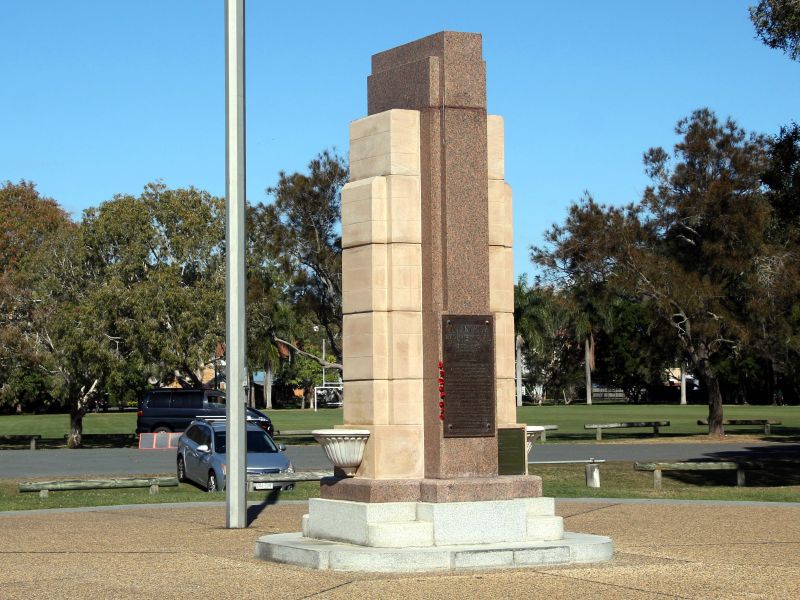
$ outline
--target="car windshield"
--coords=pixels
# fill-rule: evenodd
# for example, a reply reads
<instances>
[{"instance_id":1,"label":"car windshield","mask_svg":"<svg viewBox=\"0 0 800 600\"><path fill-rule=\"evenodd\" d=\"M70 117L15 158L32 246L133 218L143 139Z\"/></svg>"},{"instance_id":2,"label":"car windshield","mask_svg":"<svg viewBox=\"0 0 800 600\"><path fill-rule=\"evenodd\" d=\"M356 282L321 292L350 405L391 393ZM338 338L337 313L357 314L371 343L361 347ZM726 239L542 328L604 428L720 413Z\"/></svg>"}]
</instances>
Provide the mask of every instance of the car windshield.
<instances>
[{"instance_id":1,"label":"car windshield","mask_svg":"<svg viewBox=\"0 0 800 600\"><path fill-rule=\"evenodd\" d=\"M278 449L273 441L265 432L261 431L247 430L247 440L246 444L248 453L277 453ZM215 453L226 453L226 431L215 431L214 437Z\"/></svg>"}]
</instances>

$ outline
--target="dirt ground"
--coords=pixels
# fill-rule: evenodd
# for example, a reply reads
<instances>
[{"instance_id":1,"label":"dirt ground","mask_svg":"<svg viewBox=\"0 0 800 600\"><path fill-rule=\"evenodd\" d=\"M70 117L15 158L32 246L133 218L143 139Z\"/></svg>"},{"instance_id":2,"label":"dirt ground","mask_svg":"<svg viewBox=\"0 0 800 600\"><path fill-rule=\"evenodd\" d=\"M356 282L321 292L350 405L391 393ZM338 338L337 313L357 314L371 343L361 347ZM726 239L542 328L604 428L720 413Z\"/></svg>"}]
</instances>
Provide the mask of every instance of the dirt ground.
<instances>
[{"instance_id":1,"label":"dirt ground","mask_svg":"<svg viewBox=\"0 0 800 600\"><path fill-rule=\"evenodd\" d=\"M253 557L255 540L263 534L298 530L305 505L278 505L266 507L247 530L225 530L222 508L153 508L40 513L31 512L0 516L0 597L6 599L77 598L260 598L298 599L303 598L458 598L716 598L796 598L800 585L800 508L793 506L714 506L691 504L663 505L565 502L556 504L568 530L612 536L615 544L615 558L609 563L584 566L388 576L315 571L259 561Z\"/></svg>"}]
</instances>

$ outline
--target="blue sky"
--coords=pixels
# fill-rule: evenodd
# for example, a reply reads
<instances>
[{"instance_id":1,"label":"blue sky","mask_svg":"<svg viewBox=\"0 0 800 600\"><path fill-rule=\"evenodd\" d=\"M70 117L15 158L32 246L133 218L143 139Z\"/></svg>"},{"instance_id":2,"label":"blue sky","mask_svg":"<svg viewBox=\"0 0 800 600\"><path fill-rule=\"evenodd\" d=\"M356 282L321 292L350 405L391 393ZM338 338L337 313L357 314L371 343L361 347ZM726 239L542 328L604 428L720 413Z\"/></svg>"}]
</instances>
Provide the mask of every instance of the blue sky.
<instances>
[{"instance_id":1,"label":"blue sky","mask_svg":"<svg viewBox=\"0 0 800 600\"><path fill-rule=\"evenodd\" d=\"M648 147L673 145L675 121L706 105L723 117L732 115L745 129L774 134L781 125L800 119L800 64L756 41L746 8L756 0L505 2L440 1L368 2L281 2L247 0L248 199L252 202L267 200L264 189L275 183L279 170L301 170L316 153L333 145L346 156L349 121L366 115L366 82L372 54L444 29L481 32L488 68L488 112L506 117L506 177L514 188L515 271L530 271L529 249L552 223L563 221L567 207L588 189L600 202L619 204L637 200L647 184L640 157ZM223 0L0 0L0 181L30 179L75 215L120 193L138 194L147 182L160 179L172 187L191 185L224 195L224 93Z\"/></svg>"}]
</instances>

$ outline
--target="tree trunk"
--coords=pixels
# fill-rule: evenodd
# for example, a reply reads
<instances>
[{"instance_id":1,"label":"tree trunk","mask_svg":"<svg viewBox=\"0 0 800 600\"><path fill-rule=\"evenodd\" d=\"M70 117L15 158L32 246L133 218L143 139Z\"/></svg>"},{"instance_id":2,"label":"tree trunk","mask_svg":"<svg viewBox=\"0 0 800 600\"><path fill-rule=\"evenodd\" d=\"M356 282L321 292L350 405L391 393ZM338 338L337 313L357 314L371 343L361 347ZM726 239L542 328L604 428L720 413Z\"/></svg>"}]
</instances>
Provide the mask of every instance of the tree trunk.
<instances>
[{"instance_id":1,"label":"tree trunk","mask_svg":"<svg viewBox=\"0 0 800 600\"><path fill-rule=\"evenodd\" d=\"M687 405L686 378L686 365L682 363L680 370L680 405Z\"/></svg>"},{"instance_id":2,"label":"tree trunk","mask_svg":"<svg viewBox=\"0 0 800 600\"><path fill-rule=\"evenodd\" d=\"M70 411L70 432L67 441L67 448L80 448L82 441L82 421L86 411L82 406L78 405L72 407Z\"/></svg>"},{"instance_id":3,"label":"tree trunk","mask_svg":"<svg viewBox=\"0 0 800 600\"><path fill-rule=\"evenodd\" d=\"M724 436L722 395L720 390L719 381L712 368L706 363L699 368L698 373L701 384L706 393L709 408L708 419L709 435L716 436Z\"/></svg>"},{"instance_id":4,"label":"tree trunk","mask_svg":"<svg viewBox=\"0 0 800 600\"><path fill-rule=\"evenodd\" d=\"M95 393L99 381L96 378L87 392L85 386L81 387L79 396L75 402L70 406L70 432L67 439L67 448L77 448L81 446L82 440L82 420L86 413L88 403Z\"/></svg>"},{"instance_id":5,"label":"tree trunk","mask_svg":"<svg viewBox=\"0 0 800 600\"><path fill-rule=\"evenodd\" d=\"M769 367L768 392L771 403L774 407L778 404L777 399L778 399L777 390L777 375L774 360L771 359L769 362Z\"/></svg>"},{"instance_id":6,"label":"tree trunk","mask_svg":"<svg viewBox=\"0 0 800 600\"><path fill-rule=\"evenodd\" d=\"M253 375L251 372L248 372L248 388L247 392L248 400L248 406L251 408L255 408L255 391Z\"/></svg>"},{"instance_id":7,"label":"tree trunk","mask_svg":"<svg viewBox=\"0 0 800 600\"><path fill-rule=\"evenodd\" d=\"M267 363L265 371L264 396L265 404L265 408L269 410L273 408L272 403L272 391L273 373L271 364Z\"/></svg>"},{"instance_id":8,"label":"tree trunk","mask_svg":"<svg viewBox=\"0 0 800 600\"><path fill-rule=\"evenodd\" d=\"M586 405L592 405L592 389L591 366L591 347L590 338L587 336L585 340L585 369L586 391Z\"/></svg>"}]
</instances>

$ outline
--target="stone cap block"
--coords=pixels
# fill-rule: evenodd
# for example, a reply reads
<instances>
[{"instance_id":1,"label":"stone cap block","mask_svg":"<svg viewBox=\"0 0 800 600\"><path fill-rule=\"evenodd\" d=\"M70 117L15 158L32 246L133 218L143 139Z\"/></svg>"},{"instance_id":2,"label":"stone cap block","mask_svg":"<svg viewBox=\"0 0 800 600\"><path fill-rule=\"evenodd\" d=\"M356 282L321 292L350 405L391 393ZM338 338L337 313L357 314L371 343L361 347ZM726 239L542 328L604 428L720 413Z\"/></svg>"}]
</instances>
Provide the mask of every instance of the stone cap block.
<instances>
[{"instance_id":1,"label":"stone cap block","mask_svg":"<svg viewBox=\"0 0 800 600\"><path fill-rule=\"evenodd\" d=\"M355 477L343 479L329 478L321 480L321 498L348 500L359 502L472 502L488 500L506 500L520 498L540 498L542 494L542 482L540 477L527 475L479 478L439 479L379 480Z\"/></svg>"},{"instance_id":2,"label":"stone cap block","mask_svg":"<svg viewBox=\"0 0 800 600\"><path fill-rule=\"evenodd\" d=\"M541 497L542 493L542 485L541 478L537 476L523 476L500 476L488 478L430 479L423 480L420 485L420 501L425 502L439 503L444 502L467 502Z\"/></svg>"},{"instance_id":3,"label":"stone cap block","mask_svg":"<svg viewBox=\"0 0 800 600\"><path fill-rule=\"evenodd\" d=\"M451 108L486 109L486 68L482 56L482 39L480 34L462 32L444 31L374 55L372 59L372 74L368 79L368 109L370 114L393 108L437 109L445 105Z\"/></svg>"},{"instance_id":4,"label":"stone cap block","mask_svg":"<svg viewBox=\"0 0 800 600\"><path fill-rule=\"evenodd\" d=\"M388 110L351 122L350 129L350 175L352 181L378 176L399 175L420 175L420 139L419 112L415 110Z\"/></svg>"}]
</instances>

